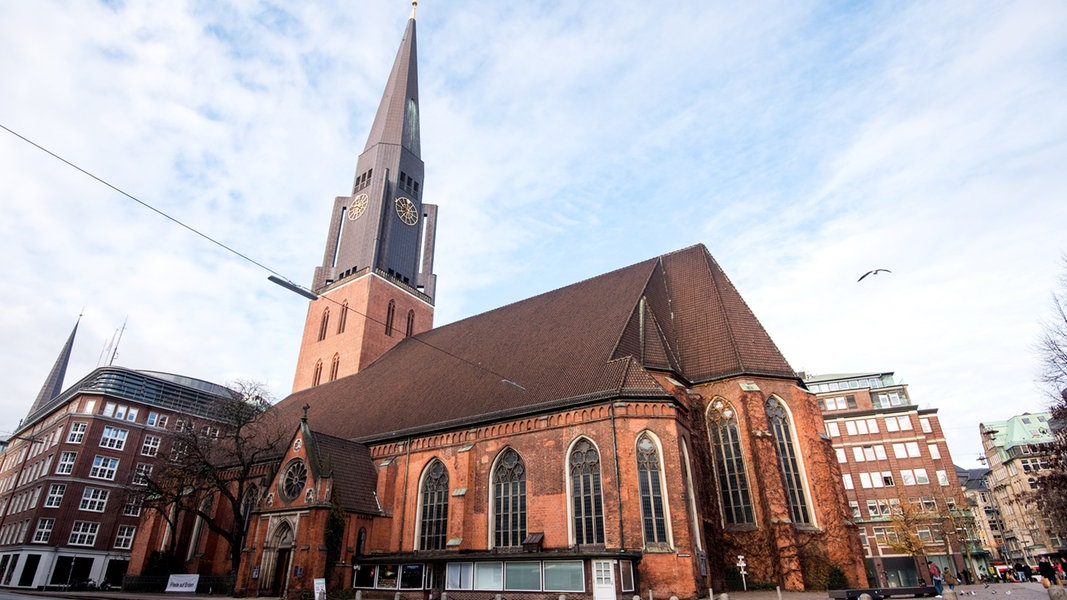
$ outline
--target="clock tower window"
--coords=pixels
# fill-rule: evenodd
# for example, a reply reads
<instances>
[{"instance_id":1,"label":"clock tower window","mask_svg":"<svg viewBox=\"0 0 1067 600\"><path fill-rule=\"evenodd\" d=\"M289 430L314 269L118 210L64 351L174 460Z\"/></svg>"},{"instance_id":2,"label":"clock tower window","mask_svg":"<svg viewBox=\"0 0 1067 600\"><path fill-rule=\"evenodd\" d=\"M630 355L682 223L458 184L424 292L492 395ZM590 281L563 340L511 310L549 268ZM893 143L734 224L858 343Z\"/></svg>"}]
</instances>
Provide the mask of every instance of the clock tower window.
<instances>
[{"instance_id":1,"label":"clock tower window","mask_svg":"<svg viewBox=\"0 0 1067 600\"><path fill-rule=\"evenodd\" d=\"M332 361L329 380L332 381L337 379L339 368L339 354L334 354Z\"/></svg>"},{"instance_id":2,"label":"clock tower window","mask_svg":"<svg viewBox=\"0 0 1067 600\"><path fill-rule=\"evenodd\" d=\"M337 333L339 334L344 333L346 325L348 310L348 302L349 301L345 300L342 305L340 311L340 316L339 314Z\"/></svg>"},{"instance_id":3,"label":"clock tower window","mask_svg":"<svg viewBox=\"0 0 1067 600\"><path fill-rule=\"evenodd\" d=\"M409 310L407 316L406 328L405 333L405 337L410 337L413 333L415 314L414 310Z\"/></svg>"},{"instance_id":4,"label":"clock tower window","mask_svg":"<svg viewBox=\"0 0 1067 600\"><path fill-rule=\"evenodd\" d=\"M313 381L312 385L315 386L319 385L321 381L322 371L322 361L320 360L316 362L313 377Z\"/></svg>"}]
</instances>

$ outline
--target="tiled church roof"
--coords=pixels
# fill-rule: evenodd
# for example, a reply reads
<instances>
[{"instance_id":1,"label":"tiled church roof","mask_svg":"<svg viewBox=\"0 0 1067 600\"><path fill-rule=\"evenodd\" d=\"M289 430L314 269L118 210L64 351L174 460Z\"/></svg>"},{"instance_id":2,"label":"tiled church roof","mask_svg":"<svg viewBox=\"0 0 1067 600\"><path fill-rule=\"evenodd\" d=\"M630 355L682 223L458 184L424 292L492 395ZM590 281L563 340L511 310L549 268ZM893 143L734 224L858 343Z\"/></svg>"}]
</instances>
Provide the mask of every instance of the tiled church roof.
<instances>
[{"instance_id":1,"label":"tiled church roof","mask_svg":"<svg viewBox=\"0 0 1067 600\"><path fill-rule=\"evenodd\" d=\"M357 374L292 394L276 406L282 418L296 420L304 403L310 405L309 418L317 430L345 439L380 440L402 435L463 427L478 423L612 397L671 397L651 376L650 370L669 371L691 383L747 374L796 379L796 375L734 287L703 245L696 245L577 283L407 338Z\"/></svg>"}]
</instances>

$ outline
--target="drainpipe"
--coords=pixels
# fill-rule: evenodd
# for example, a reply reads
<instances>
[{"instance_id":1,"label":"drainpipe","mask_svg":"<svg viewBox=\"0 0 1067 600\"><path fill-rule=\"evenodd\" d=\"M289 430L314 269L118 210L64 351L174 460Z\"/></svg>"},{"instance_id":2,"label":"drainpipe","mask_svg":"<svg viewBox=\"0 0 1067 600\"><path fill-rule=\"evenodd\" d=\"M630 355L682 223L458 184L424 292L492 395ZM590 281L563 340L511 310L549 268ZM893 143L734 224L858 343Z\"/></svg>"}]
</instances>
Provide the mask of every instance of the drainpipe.
<instances>
[{"instance_id":1,"label":"drainpipe","mask_svg":"<svg viewBox=\"0 0 1067 600\"><path fill-rule=\"evenodd\" d=\"M404 536L404 532L407 526L406 521L406 509L408 490L408 481L410 470L410 446L411 438L409 437L405 442L405 471L404 476L402 500L400 521L401 527L399 534L399 542L398 546L403 552Z\"/></svg>"}]
</instances>

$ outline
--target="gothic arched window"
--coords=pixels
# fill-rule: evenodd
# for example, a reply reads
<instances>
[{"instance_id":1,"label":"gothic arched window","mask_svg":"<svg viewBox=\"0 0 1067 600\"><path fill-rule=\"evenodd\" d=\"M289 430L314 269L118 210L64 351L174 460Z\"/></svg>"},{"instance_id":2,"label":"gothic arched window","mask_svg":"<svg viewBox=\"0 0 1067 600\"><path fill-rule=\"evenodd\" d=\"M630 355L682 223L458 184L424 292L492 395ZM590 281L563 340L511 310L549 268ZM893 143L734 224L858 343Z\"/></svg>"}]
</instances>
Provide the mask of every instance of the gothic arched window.
<instances>
[{"instance_id":1,"label":"gothic arched window","mask_svg":"<svg viewBox=\"0 0 1067 600\"><path fill-rule=\"evenodd\" d=\"M447 468L440 460L434 459L424 473L420 494L421 506L419 549L424 550L440 550L446 548L446 541L448 514L449 480Z\"/></svg>"},{"instance_id":2,"label":"gothic arched window","mask_svg":"<svg viewBox=\"0 0 1067 600\"><path fill-rule=\"evenodd\" d=\"M396 308L396 304L394 300L390 300L388 304L385 327L385 334L391 336L393 331Z\"/></svg>"},{"instance_id":3,"label":"gothic arched window","mask_svg":"<svg viewBox=\"0 0 1067 600\"><path fill-rule=\"evenodd\" d=\"M494 547L520 546L526 536L526 470L523 460L513 449L509 448L502 453L495 466L493 474L494 506Z\"/></svg>"},{"instance_id":4,"label":"gothic arched window","mask_svg":"<svg viewBox=\"0 0 1067 600\"><path fill-rule=\"evenodd\" d=\"M328 329L329 317L329 307L323 310L320 326L320 329L318 339L320 341L324 340L327 334Z\"/></svg>"},{"instance_id":5,"label":"gothic arched window","mask_svg":"<svg viewBox=\"0 0 1067 600\"><path fill-rule=\"evenodd\" d=\"M357 537L357 541L355 551L355 556L364 556L366 548L367 531L365 527L361 527L358 533Z\"/></svg>"},{"instance_id":6,"label":"gothic arched window","mask_svg":"<svg viewBox=\"0 0 1067 600\"><path fill-rule=\"evenodd\" d=\"M791 417L784 403L772 395L767 401L765 406L767 415L774 438L779 461L779 465L792 521L796 524L810 524L810 518L804 489L803 480L792 431Z\"/></svg>"},{"instance_id":7,"label":"gothic arched window","mask_svg":"<svg viewBox=\"0 0 1067 600\"><path fill-rule=\"evenodd\" d=\"M754 514L743 456L736 414L731 405L721 399L715 399L708 411L709 424L719 483L724 519L727 524L745 524L754 522Z\"/></svg>"},{"instance_id":8,"label":"gothic arched window","mask_svg":"<svg viewBox=\"0 0 1067 600\"><path fill-rule=\"evenodd\" d=\"M644 432L637 440L637 462L644 538L646 544L667 544L666 520L661 479L661 466L657 446L649 434Z\"/></svg>"},{"instance_id":9,"label":"gothic arched window","mask_svg":"<svg viewBox=\"0 0 1067 600\"><path fill-rule=\"evenodd\" d=\"M323 364L321 360L317 361L314 369L312 385L319 385L321 381Z\"/></svg>"},{"instance_id":10,"label":"gothic arched window","mask_svg":"<svg viewBox=\"0 0 1067 600\"><path fill-rule=\"evenodd\" d=\"M329 380L332 381L337 379L339 367L339 354L334 354L331 365L330 372Z\"/></svg>"},{"instance_id":11,"label":"gothic arched window","mask_svg":"<svg viewBox=\"0 0 1067 600\"><path fill-rule=\"evenodd\" d=\"M414 310L409 310L407 316L405 335L406 337L410 337L413 333L414 326L415 314Z\"/></svg>"},{"instance_id":12,"label":"gothic arched window","mask_svg":"<svg viewBox=\"0 0 1067 600\"><path fill-rule=\"evenodd\" d=\"M348 302L349 301L345 300L342 305L340 309L340 316L339 314L337 333L339 334L344 333L346 325L348 310Z\"/></svg>"},{"instance_id":13,"label":"gothic arched window","mask_svg":"<svg viewBox=\"0 0 1067 600\"><path fill-rule=\"evenodd\" d=\"M588 440L583 438L572 447L569 458L569 472L571 483L571 504L575 544L603 544L605 540L600 463L599 453L594 445Z\"/></svg>"}]
</instances>

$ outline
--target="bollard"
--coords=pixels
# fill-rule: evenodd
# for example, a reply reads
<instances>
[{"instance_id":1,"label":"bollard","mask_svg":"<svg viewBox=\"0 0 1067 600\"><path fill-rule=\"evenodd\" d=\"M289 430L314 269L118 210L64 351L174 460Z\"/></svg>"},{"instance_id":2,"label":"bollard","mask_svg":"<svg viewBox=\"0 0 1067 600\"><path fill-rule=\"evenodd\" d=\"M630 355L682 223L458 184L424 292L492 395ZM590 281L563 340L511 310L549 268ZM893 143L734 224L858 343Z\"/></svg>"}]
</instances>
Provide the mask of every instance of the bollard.
<instances>
[{"instance_id":1,"label":"bollard","mask_svg":"<svg viewBox=\"0 0 1067 600\"><path fill-rule=\"evenodd\" d=\"M567 598L565 594L561 594L558 599L559 600L567 600Z\"/></svg>"},{"instance_id":2,"label":"bollard","mask_svg":"<svg viewBox=\"0 0 1067 600\"><path fill-rule=\"evenodd\" d=\"M401 593L399 592L395 592L394 599L395 600L401 600Z\"/></svg>"},{"instance_id":3,"label":"bollard","mask_svg":"<svg viewBox=\"0 0 1067 600\"><path fill-rule=\"evenodd\" d=\"M729 597L727 593L722 593L720 596L720 600L729 600Z\"/></svg>"},{"instance_id":4,"label":"bollard","mask_svg":"<svg viewBox=\"0 0 1067 600\"><path fill-rule=\"evenodd\" d=\"M680 599L676 596L671 595L670 600L678 600Z\"/></svg>"},{"instance_id":5,"label":"bollard","mask_svg":"<svg viewBox=\"0 0 1067 600\"><path fill-rule=\"evenodd\" d=\"M782 600L782 595L780 586L776 586L777 595L777 599L779 600Z\"/></svg>"},{"instance_id":6,"label":"bollard","mask_svg":"<svg viewBox=\"0 0 1067 600\"><path fill-rule=\"evenodd\" d=\"M502 594L499 594L499 593L495 595L495 600L502 600Z\"/></svg>"},{"instance_id":7,"label":"bollard","mask_svg":"<svg viewBox=\"0 0 1067 600\"><path fill-rule=\"evenodd\" d=\"M357 590L355 594L355 600L362 600L362 592L361 590Z\"/></svg>"},{"instance_id":8,"label":"bollard","mask_svg":"<svg viewBox=\"0 0 1067 600\"><path fill-rule=\"evenodd\" d=\"M442 591L441 596L441 600L448 600L448 592L444 591Z\"/></svg>"},{"instance_id":9,"label":"bollard","mask_svg":"<svg viewBox=\"0 0 1067 600\"><path fill-rule=\"evenodd\" d=\"M859 595L859 600L872 600L871 595L867 593L863 593Z\"/></svg>"}]
</instances>

